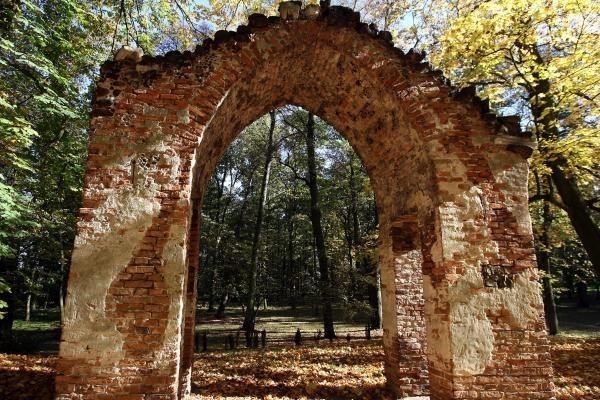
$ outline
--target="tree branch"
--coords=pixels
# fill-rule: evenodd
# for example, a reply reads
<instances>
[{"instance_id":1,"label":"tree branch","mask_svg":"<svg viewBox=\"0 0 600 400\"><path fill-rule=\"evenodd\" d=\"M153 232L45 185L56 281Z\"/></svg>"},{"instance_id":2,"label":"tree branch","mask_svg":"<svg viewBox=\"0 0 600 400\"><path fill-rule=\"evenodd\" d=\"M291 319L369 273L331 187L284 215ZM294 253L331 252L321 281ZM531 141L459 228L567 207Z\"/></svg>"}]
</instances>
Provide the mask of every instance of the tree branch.
<instances>
[{"instance_id":1,"label":"tree branch","mask_svg":"<svg viewBox=\"0 0 600 400\"><path fill-rule=\"evenodd\" d=\"M185 10L180 4L179 1L175 0L174 2L177 7L180 11L191 27L200 37L205 38L209 35L197 29L189 16Z\"/></svg>"},{"instance_id":2,"label":"tree branch","mask_svg":"<svg viewBox=\"0 0 600 400\"><path fill-rule=\"evenodd\" d=\"M308 186L309 182L308 179L305 177L299 174L297 170L289 163L289 156L285 161L280 157L278 157L278 162L282 165L288 168L293 174L295 178L296 179L301 180L307 184Z\"/></svg>"},{"instance_id":3,"label":"tree branch","mask_svg":"<svg viewBox=\"0 0 600 400\"><path fill-rule=\"evenodd\" d=\"M594 197L596 198L589 199L585 201L588 207L592 210L597 211L595 212L600 212L600 206L596 206L595 203L599 203L600 201L600 197Z\"/></svg>"},{"instance_id":4,"label":"tree branch","mask_svg":"<svg viewBox=\"0 0 600 400\"><path fill-rule=\"evenodd\" d=\"M600 179L600 173L597 172L587 167L581 166L577 165L579 166L574 166L578 169L582 171L586 172L590 174L596 178Z\"/></svg>"}]
</instances>

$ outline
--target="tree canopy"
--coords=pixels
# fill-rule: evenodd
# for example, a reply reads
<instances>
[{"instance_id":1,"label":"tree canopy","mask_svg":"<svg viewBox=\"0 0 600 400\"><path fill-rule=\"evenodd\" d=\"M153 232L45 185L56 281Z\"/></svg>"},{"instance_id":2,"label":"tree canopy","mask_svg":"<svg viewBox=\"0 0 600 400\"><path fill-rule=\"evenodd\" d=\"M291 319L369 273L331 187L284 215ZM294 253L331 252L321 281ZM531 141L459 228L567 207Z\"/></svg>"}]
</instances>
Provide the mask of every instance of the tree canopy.
<instances>
[{"instance_id":1,"label":"tree canopy","mask_svg":"<svg viewBox=\"0 0 600 400\"><path fill-rule=\"evenodd\" d=\"M42 0L8 0L0 3L0 306L13 311L25 294L55 302L62 298L82 189L91 94L101 63L123 45L142 47L147 54L189 49L218 29L232 29L254 12L275 13L278 1L122 0L118 1ZM558 292L574 293L576 284L595 285L600 274L600 167L599 103L600 95L600 6L592 0L518 0L504 3L497 0L345 0L334 2L360 11L364 19L392 32L397 47L425 51L432 66L442 69L456 87L474 85L480 96L489 98L492 110L504 115L519 114L523 129L533 132L538 144L531 161L530 198L538 255L549 260L548 271ZM258 121L225 155L207 191L203 230L211 233L203 256L213 276L203 276L202 286L217 301L225 292L237 297L245 290L230 269L234 260L244 260L250 253L245 235L252 230L249 210L254 210L264 145ZM312 236L306 207L308 189L300 177L307 166L298 137L284 120L300 126L307 117L298 110L279 110L275 139L280 142L273 168L272 192L267 196L262 249L269 245L273 252L259 251L259 274L278 263L298 270L280 278L291 298L316 287L318 274L311 272ZM317 120L317 159L327 245L334 265L355 266L374 258L368 247L376 241L374 211L368 205L371 194L358 161L349 149L322 121ZM347 208L356 202L360 239L354 237L354 220ZM302 275L302 284L292 281ZM289 246L296 251L290 259Z\"/></svg>"}]
</instances>

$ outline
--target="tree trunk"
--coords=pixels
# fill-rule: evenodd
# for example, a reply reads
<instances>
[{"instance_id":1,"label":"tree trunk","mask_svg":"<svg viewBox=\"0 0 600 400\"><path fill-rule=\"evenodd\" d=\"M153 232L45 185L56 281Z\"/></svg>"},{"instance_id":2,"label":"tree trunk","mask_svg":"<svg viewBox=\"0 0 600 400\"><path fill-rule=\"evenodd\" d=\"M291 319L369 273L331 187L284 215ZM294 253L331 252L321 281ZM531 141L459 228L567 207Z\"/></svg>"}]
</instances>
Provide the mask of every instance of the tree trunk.
<instances>
[{"instance_id":1,"label":"tree trunk","mask_svg":"<svg viewBox=\"0 0 600 400\"><path fill-rule=\"evenodd\" d=\"M552 172L552 179L564 205L572 225L576 232L587 254L595 269L597 275L600 276L600 228L594 221L591 216L588 206L582 197L574 178L566 174L562 168L556 163L551 164Z\"/></svg>"},{"instance_id":2,"label":"tree trunk","mask_svg":"<svg viewBox=\"0 0 600 400\"><path fill-rule=\"evenodd\" d=\"M209 277L208 298L207 310L209 313L214 311L214 278L215 272L214 274L214 269L211 269L209 273ZM212 268L216 267L213 263Z\"/></svg>"},{"instance_id":3,"label":"tree trunk","mask_svg":"<svg viewBox=\"0 0 600 400\"><path fill-rule=\"evenodd\" d=\"M579 282L578 282L576 286L577 302L577 307L582 308L587 308L589 307L588 288L586 283L581 281Z\"/></svg>"},{"instance_id":4,"label":"tree trunk","mask_svg":"<svg viewBox=\"0 0 600 400\"><path fill-rule=\"evenodd\" d=\"M264 209L266 205L269 179L274 150L273 141L275 126L275 111L271 111L270 114L271 121L269 129L265 154L264 170L262 176L257 214L253 238L251 254L251 260L248 272L247 282L248 286L245 315L243 329L247 331L253 331L255 323L255 303L258 266L258 251L264 215Z\"/></svg>"},{"instance_id":5,"label":"tree trunk","mask_svg":"<svg viewBox=\"0 0 600 400\"><path fill-rule=\"evenodd\" d=\"M32 297L31 293L28 293L26 299L26 308L25 321L29 322L31 318L31 301Z\"/></svg>"},{"instance_id":6,"label":"tree trunk","mask_svg":"<svg viewBox=\"0 0 600 400\"><path fill-rule=\"evenodd\" d=\"M14 272L16 269L17 262L16 258L0 258L0 274L12 290L9 292L0 293L0 300L3 300L7 304L6 308L2 310L4 313L3 317L0 321L0 348L9 349L13 340L13 323L15 319L16 307L15 285Z\"/></svg>"},{"instance_id":7,"label":"tree trunk","mask_svg":"<svg viewBox=\"0 0 600 400\"><path fill-rule=\"evenodd\" d=\"M349 184L350 182L351 202L352 223L353 231L353 236L352 234L353 241L353 245L355 246L359 245L360 237L360 232L358 210L358 193L355 182L355 173L353 163L353 156L350 159L350 177Z\"/></svg>"},{"instance_id":8,"label":"tree trunk","mask_svg":"<svg viewBox=\"0 0 600 400\"><path fill-rule=\"evenodd\" d=\"M215 319L220 319L224 317L225 313L226 306L228 302L229 298L229 294L227 290L222 297L219 303L219 305L215 314Z\"/></svg>"},{"instance_id":9,"label":"tree trunk","mask_svg":"<svg viewBox=\"0 0 600 400\"><path fill-rule=\"evenodd\" d=\"M66 279L67 279L65 271L66 261L64 254L64 251L61 247L60 264L60 272L59 297L59 302L60 318L61 326L63 325L65 312L65 295L64 288ZM62 234L60 238L62 246Z\"/></svg>"},{"instance_id":10,"label":"tree trunk","mask_svg":"<svg viewBox=\"0 0 600 400\"><path fill-rule=\"evenodd\" d=\"M550 207L549 203L545 201L543 207L543 212L542 233L540 239L542 247L539 256L539 266L545 273L545 274L542 280L543 288L543 299L547 328L550 335L555 335L559 332L555 301L553 293L551 281L551 271L549 259L549 241L548 230L549 232L551 222Z\"/></svg>"},{"instance_id":11,"label":"tree trunk","mask_svg":"<svg viewBox=\"0 0 600 400\"><path fill-rule=\"evenodd\" d=\"M375 285L369 285L368 289L369 303L372 309L372 315L370 320L370 324L372 329L380 329L382 320L381 291L381 283L379 269L377 265L374 266L375 270L374 273L375 281Z\"/></svg>"},{"instance_id":12,"label":"tree trunk","mask_svg":"<svg viewBox=\"0 0 600 400\"><path fill-rule=\"evenodd\" d=\"M308 172L308 181L310 196L311 220L318 261L319 261L321 294L323 305L323 312L324 334L325 338L335 338L335 334L333 322L332 297L332 288L326 251L324 236L321 221L321 211L319 205L319 191L317 179L315 148L316 141L314 127L314 118L313 114L309 113L306 128L306 140Z\"/></svg>"},{"instance_id":13,"label":"tree trunk","mask_svg":"<svg viewBox=\"0 0 600 400\"><path fill-rule=\"evenodd\" d=\"M558 109L555 99L551 93L551 82L547 79L541 79L535 72L533 76L537 79L529 90L529 100L536 129L537 138L540 143L539 152L546 158L546 164L551 170L551 177L562 201L559 206L567 212L569 219L598 275L600 275L600 232L600 228L591 217L591 210L582 197L574 177L569 175L565 168L569 163L561 156L557 158L551 152L552 150L544 143L559 140L560 134L558 129L559 123ZM526 46L526 51L532 51L541 65L545 63L536 46ZM549 160L552 155L552 161Z\"/></svg>"}]
</instances>

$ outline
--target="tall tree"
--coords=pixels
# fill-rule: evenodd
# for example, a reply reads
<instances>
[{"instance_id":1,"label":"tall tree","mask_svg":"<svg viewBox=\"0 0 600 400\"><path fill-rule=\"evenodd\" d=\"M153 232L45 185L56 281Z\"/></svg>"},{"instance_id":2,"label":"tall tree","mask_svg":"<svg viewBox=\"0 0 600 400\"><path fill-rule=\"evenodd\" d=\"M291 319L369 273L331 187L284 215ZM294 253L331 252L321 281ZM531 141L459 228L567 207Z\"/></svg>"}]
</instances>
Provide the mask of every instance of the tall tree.
<instances>
[{"instance_id":1,"label":"tall tree","mask_svg":"<svg viewBox=\"0 0 600 400\"><path fill-rule=\"evenodd\" d=\"M274 137L276 118L275 110L269 113L270 119L270 123L267 135L264 158L264 163L260 186L260 193L257 208L252 245L250 264L248 269L248 273L246 305L243 329L247 331L254 331L256 312L256 294L258 266L258 256L265 209L267 199L269 182L272 160L273 162L275 148L274 143Z\"/></svg>"},{"instance_id":2,"label":"tall tree","mask_svg":"<svg viewBox=\"0 0 600 400\"><path fill-rule=\"evenodd\" d=\"M321 296L323 303L323 314L324 336L327 338L335 338L335 333L333 321L333 313L332 300L333 290L330 272L329 260L327 254L324 235L322 225L322 214L319 202L320 198L319 193L319 187L317 179L317 169L315 152L316 138L314 116L312 113L308 113L305 136L306 141L307 171L307 182L309 187L310 197L310 215L320 272Z\"/></svg>"},{"instance_id":3,"label":"tall tree","mask_svg":"<svg viewBox=\"0 0 600 400\"><path fill-rule=\"evenodd\" d=\"M547 175L551 183L542 187L531 199L548 201L566 212L572 225L596 270L600 275L600 228L598 224L598 159L595 155L600 152L600 137L598 127L600 112L600 64L600 50L597 45L600 29L600 5L592 1L570 1L519 0L508 3L496 1L456 2L456 8L445 12L452 17L447 19L446 29L439 33L438 42L433 45L432 61L445 70L454 81L461 85L479 85L482 95L489 96L494 105L519 111L537 137L538 145L533 158L532 170L543 180Z\"/></svg>"}]
</instances>

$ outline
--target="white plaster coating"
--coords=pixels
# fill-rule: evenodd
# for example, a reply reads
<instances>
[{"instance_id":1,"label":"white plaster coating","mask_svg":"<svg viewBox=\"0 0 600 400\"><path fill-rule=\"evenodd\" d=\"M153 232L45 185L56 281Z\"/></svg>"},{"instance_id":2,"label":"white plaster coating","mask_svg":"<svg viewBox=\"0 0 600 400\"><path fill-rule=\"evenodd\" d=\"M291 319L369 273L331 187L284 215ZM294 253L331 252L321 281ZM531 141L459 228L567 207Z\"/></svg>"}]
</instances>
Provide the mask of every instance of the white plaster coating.
<instances>
[{"instance_id":1,"label":"white plaster coating","mask_svg":"<svg viewBox=\"0 0 600 400\"><path fill-rule=\"evenodd\" d=\"M496 312L503 311L512 329L524 329L538 318L538 306L541 301L540 294L540 288L535 271L527 270L515 276L513 280L513 287L501 289L484 289L483 280L477 269L469 268L449 289L451 334L454 371L457 375L473 375L482 373L491 360L494 347L494 340L492 326L486 315L487 310Z\"/></svg>"},{"instance_id":2,"label":"white plaster coating","mask_svg":"<svg viewBox=\"0 0 600 400\"><path fill-rule=\"evenodd\" d=\"M90 238L83 234L78 234L72 258L72 277L69 283L69 293L66 306L64 344L60 346L62 354L72 357L95 358L100 354L105 362L118 359L122 356L123 337L117 330L115 324L105 315L105 299L108 288L117 275L129 262L137 244L141 242L145 231L151 226L153 217L159 214L160 204L155 197L155 190L149 189L133 190L129 187L111 193L104 203L94 211L94 237Z\"/></svg>"},{"instance_id":3,"label":"white plaster coating","mask_svg":"<svg viewBox=\"0 0 600 400\"><path fill-rule=\"evenodd\" d=\"M432 249L432 258L436 261L462 260L466 270L463 275L452 277L447 299L450 307L450 322L437 321L434 315L429 315L428 340L436 343L437 351L429 357L435 362L444 362L451 355L454 372L458 375L471 375L483 373L493 356L494 340L491 321L486 317L486 311L503 311L508 321L514 329L522 329L537 318L537 307L540 303L539 288L534 271L528 270L515 277L512 288L498 289L485 289L480 272L480 263L486 262L486 254L498 254L498 245L491 238L485 223L489 207L481 188L472 185L468 190L460 189L457 182L444 182L438 186L444 192L447 199L439 208L439 226L442 240L435 243ZM503 157L493 154L487 157L495 178L500 184L506 197L505 202L509 211L514 213L521 233L530 233L530 221L526 203L514 201L509 195L520 195L524 187L522 179L526 174L527 164L510 153ZM465 171L456 169L462 164L457 157L437 161L438 167L449 163L453 165L452 176L464 176ZM480 238L477 244L465 239L466 232L477 232ZM426 300L433 289L427 276L424 283ZM426 302L426 314L432 313L436 306L436 302ZM443 344L445 327L450 329L449 342ZM437 302L443 301L439 292Z\"/></svg>"},{"instance_id":4,"label":"white plaster coating","mask_svg":"<svg viewBox=\"0 0 600 400\"><path fill-rule=\"evenodd\" d=\"M122 358L123 338L112 320L106 316L106 307L105 300L109 287L119 273L126 267L147 229L151 227L153 218L160 213L160 200L156 197L161 185L153 181L152 175L158 169L156 165L139 171L143 185L130 185L110 191L104 202L93 211L93 220L87 225L95 231L91 237L83 233L77 235L72 260L72 278L69 283L69 293L77 292L77 296L71 295L67 297L65 325L61 354L71 357L96 358L100 355L103 362L108 363ZM153 135L151 140L137 146L137 150L157 154L161 160L171 164L171 168L163 179L170 181L177 178L181 161L177 153L160 141L157 135ZM136 154L129 157L121 157L119 165L128 164Z\"/></svg>"},{"instance_id":5,"label":"white plaster coating","mask_svg":"<svg viewBox=\"0 0 600 400\"><path fill-rule=\"evenodd\" d=\"M457 259L474 259L483 260L485 253L491 252L495 253L499 250L496 243L490 240L490 234L488 229L482 229L479 224L486 219L487 211L486 212L487 204L482 189L476 186L473 186L467 191L454 188L453 201L446 201L440 206L441 232L443 243L443 257L448 260ZM482 236L477 243L471 243L469 240L465 240L465 232L476 231Z\"/></svg>"}]
</instances>

